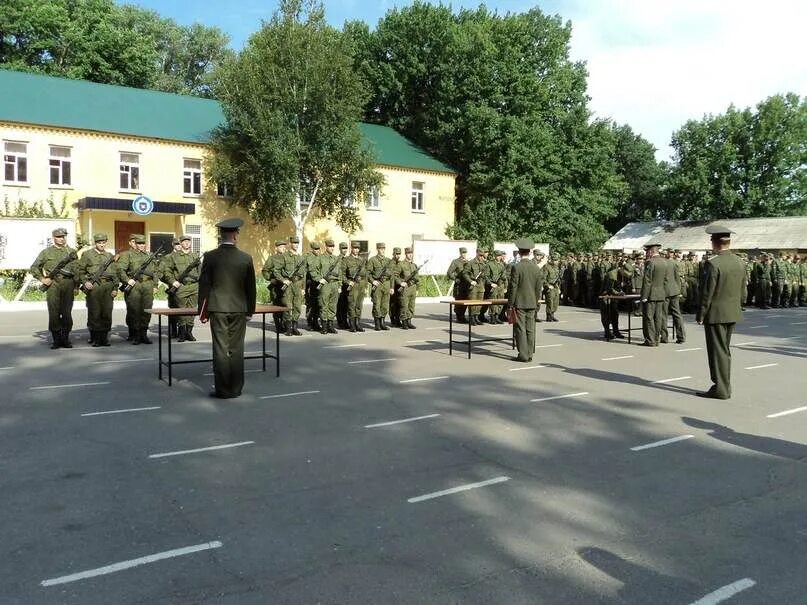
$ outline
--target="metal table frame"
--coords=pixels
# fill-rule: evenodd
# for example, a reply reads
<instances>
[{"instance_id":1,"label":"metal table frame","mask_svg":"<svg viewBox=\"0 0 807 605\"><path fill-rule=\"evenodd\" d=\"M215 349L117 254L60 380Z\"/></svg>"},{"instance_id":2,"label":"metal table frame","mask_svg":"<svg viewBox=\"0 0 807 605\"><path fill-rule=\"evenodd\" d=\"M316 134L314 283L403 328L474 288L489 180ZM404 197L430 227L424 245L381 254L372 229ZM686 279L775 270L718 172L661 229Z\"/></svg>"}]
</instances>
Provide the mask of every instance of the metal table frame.
<instances>
[{"instance_id":1,"label":"metal table frame","mask_svg":"<svg viewBox=\"0 0 807 605\"><path fill-rule=\"evenodd\" d=\"M511 342L511 348L515 350L515 335L513 326L513 332L509 338L480 338L474 339L472 333L472 324L468 321L468 340L455 340L453 336L453 317L454 307L458 305L462 306L466 308L500 305L508 305L508 299L488 299L486 300L452 300L440 301L449 305L449 354L453 356L453 345L455 344L468 346L468 359L471 359L472 347L473 343L496 342Z\"/></svg>"},{"instance_id":2,"label":"metal table frame","mask_svg":"<svg viewBox=\"0 0 807 605\"><path fill-rule=\"evenodd\" d=\"M163 346L162 342L163 330L163 317L198 316L198 310L191 308L175 308L165 309L161 308L145 310L148 312L158 316L158 379L163 381L163 367L167 367L167 378L168 386L172 386L173 373L172 369L174 365L198 363L211 363L213 358L174 361L172 354L172 338L169 330L166 331L167 341L167 361L163 361ZM288 308L269 305L257 305L255 313L262 315L262 351L260 355L245 355L243 359L262 359L262 371L266 372L266 358L275 359L276 363L276 377L280 377L280 331L275 331L276 345L275 354L267 353L266 346L266 314L285 312Z\"/></svg>"},{"instance_id":3,"label":"metal table frame","mask_svg":"<svg viewBox=\"0 0 807 605\"><path fill-rule=\"evenodd\" d=\"M613 301L619 301L624 300L633 301L633 304L637 304L641 305L640 295L636 294L632 294L630 295L600 295L599 298L605 301L606 306L610 306ZM627 342L629 345L632 341L631 336L631 332L635 330L642 330L642 327L632 328L633 306L632 304L627 310L628 323L627 334L628 332ZM670 323L667 328L672 330L672 337L675 341L677 336L674 324ZM618 339L614 339L610 342L618 342Z\"/></svg>"}]
</instances>

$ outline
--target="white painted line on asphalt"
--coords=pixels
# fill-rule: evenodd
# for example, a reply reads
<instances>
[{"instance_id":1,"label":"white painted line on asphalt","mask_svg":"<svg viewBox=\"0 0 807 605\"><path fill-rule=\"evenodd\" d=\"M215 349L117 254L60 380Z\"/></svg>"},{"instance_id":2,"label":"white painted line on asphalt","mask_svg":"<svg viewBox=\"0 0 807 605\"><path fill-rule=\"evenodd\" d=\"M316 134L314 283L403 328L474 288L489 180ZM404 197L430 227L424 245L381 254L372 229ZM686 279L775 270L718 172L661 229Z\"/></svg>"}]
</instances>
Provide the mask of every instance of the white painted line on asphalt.
<instances>
[{"instance_id":1,"label":"white painted line on asphalt","mask_svg":"<svg viewBox=\"0 0 807 605\"><path fill-rule=\"evenodd\" d=\"M170 558L181 556L212 549L220 548L223 544L218 541L213 541L207 543L175 549L109 565L102 567L42 581L41 586L45 587L73 582L80 580L116 572Z\"/></svg>"},{"instance_id":2,"label":"white painted line on asphalt","mask_svg":"<svg viewBox=\"0 0 807 605\"><path fill-rule=\"evenodd\" d=\"M248 369L243 371L245 372L243 373L254 373L261 372L264 370L260 369ZM208 373L204 373L203 376L214 376L214 372L210 372Z\"/></svg>"},{"instance_id":3,"label":"white painted line on asphalt","mask_svg":"<svg viewBox=\"0 0 807 605\"><path fill-rule=\"evenodd\" d=\"M587 392L577 392L579 393L574 393L563 395L554 396L542 398L535 399L531 399L530 402L540 402L560 399L577 397L586 395L590 394Z\"/></svg>"},{"instance_id":4,"label":"white painted line on asphalt","mask_svg":"<svg viewBox=\"0 0 807 605\"><path fill-rule=\"evenodd\" d=\"M363 343L358 343L356 344L331 345L322 347L324 349L329 349L350 348L363 347L367 345Z\"/></svg>"},{"instance_id":5,"label":"white painted line on asphalt","mask_svg":"<svg viewBox=\"0 0 807 605\"><path fill-rule=\"evenodd\" d=\"M396 361L398 358L384 358L382 359L362 360L358 360L346 362L350 365L355 364L364 364L382 362Z\"/></svg>"},{"instance_id":6,"label":"white painted line on asphalt","mask_svg":"<svg viewBox=\"0 0 807 605\"><path fill-rule=\"evenodd\" d=\"M693 348L679 349L674 352L685 352L698 351L703 349L700 347L694 347L696 348Z\"/></svg>"},{"instance_id":7,"label":"white painted line on asphalt","mask_svg":"<svg viewBox=\"0 0 807 605\"><path fill-rule=\"evenodd\" d=\"M108 380L103 382L92 382L88 383L68 384L54 385L33 387L29 387L29 390L58 389L63 388L68 388L89 386L106 385L111 383Z\"/></svg>"},{"instance_id":8,"label":"white painted line on asphalt","mask_svg":"<svg viewBox=\"0 0 807 605\"><path fill-rule=\"evenodd\" d=\"M449 329L443 326L439 326L437 327L426 327L425 330L446 330Z\"/></svg>"},{"instance_id":9,"label":"white painted line on asphalt","mask_svg":"<svg viewBox=\"0 0 807 605\"><path fill-rule=\"evenodd\" d=\"M639 451L652 448L663 446L685 440L692 438L694 438L694 435L685 435L676 437L655 442L630 448L631 451Z\"/></svg>"},{"instance_id":10,"label":"white painted line on asphalt","mask_svg":"<svg viewBox=\"0 0 807 605\"><path fill-rule=\"evenodd\" d=\"M317 394L321 392L318 390L313 390L311 391L294 392L290 393L262 396L258 399L265 399L282 398L301 395Z\"/></svg>"},{"instance_id":11,"label":"white painted line on asphalt","mask_svg":"<svg viewBox=\"0 0 807 605\"><path fill-rule=\"evenodd\" d=\"M628 355L626 356L621 356L605 358L600 359L603 361L607 361L618 360L634 358L634 356L632 355Z\"/></svg>"},{"instance_id":12,"label":"white painted line on asphalt","mask_svg":"<svg viewBox=\"0 0 807 605\"><path fill-rule=\"evenodd\" d=\"M512 372L515 371L521 371L537 369L542 369L548 367L548 366L537 365L537 366L522 367L512 368L508 370Z\"/></svg>"},{"instance_id":13,"label":"white painted line on asphalt","mask_svg":"<svg viewBox=\"0 0 807 605\"><path fill-rule=\"evenodd\" d=\"M449 340L437 339L426 339L422 340L413 340L405 341L405 344L413 344L434 343L447 343L448 341Z\"/></svg>"},{"instance_id":14,"label":"white painted line on asphalt","mask_svg":"<svg viewBox=\"0 0 807 605\"><path fill-rule=\"evenodd\" d=\"M747 329L753 329L766 328L770 326L766 325L758 325L756 326L747 326Z\"/></svg>"},{"instance_id":15,"label":"white painted line on asphalt","mask_svg":"<svg viewBox=\"0 0 807 605\"><path fill-rule=\"evenodd\" d=\"M801 412L803 411L807 411L807 406L801 407L788 410L781 412L776 413L766 416L768 418L775 418Z\"/></svg>"},{"instance_id":16,"label":"white painted line on asphalt","mask_svg":"<svg viewBox=\"0 0 807 605\"><path fill-rule=\"evenodd\" d=\"M168 452L148 455L148 457L152 459L195 453L210 451L233 448L248 445L254 444L254 441L246 441L231 444L227 444L187 450Z\"/></svg>"},{"instance_id":17,"label":"white painted line on asphalt","mask_svg":"<svg viewBox=\"0 0 807 605\"><path fill-rule=\"evenodd\" d=\"M150 407L134 408L113 410L81 414L82 417L115 414L132 412L152 410L161 409L161 406L154 406Z\"/></svg>"},{"instance_id":18,"label":"white painted line on asphalt","mask_svg":"<svg viewBox=\"0 0 807 605\"><path fill-rule=\"evenodd\" d=\"M766 317L771 318L780 318L785 317L785 315L777 314L773 315L769 315Z\"/></svg>"},{"instance_id":19,"label":"white painted line on asphalt","mask_svg":"<svg viewBox=\"0 0 807 605\"><path fill-rule=\"evenodd\" d=\"M155 358L149 357L151 358L138 358L118 360L107 360L91 362L93 364L102 364L123 363L136 362L151 361L155 361Z\"/></svg>"},{"instance_id":20,"label":"white painted line on asphalt","mask_svg":"<svg viewBox=\"0 0 807 605\"><path fill-rule=\"evenodd\" d=\"M36 338L36 336L34 335L29 334L27 335L0 335L0 338L15 339L19 339Z\"/></svg>"},{"instance_id":21,"label":"white painted line on asphalt","mask_svg":"<svg viewBox=\"0 0 807 605\"><path fill-rule=\"evenodd\" d=\"M562 344L549 344L547 345L537 345L536 344L535 349L548 348L553 348L565 346Z\"/></svg>"},{"instance_id":22,"label":"white painted line on asphalt","mask_svg":"<svg viewBox=\"0 0 807 605\"><path fill-rule=\"evenodd\" d=\"M411 498L407 500L410 503L415 503L461 492L496 484L508 481L510 478L506 476L501 476L496 478L480 482L460 486Z\"/></svg>"},{"instance_id":23,"label":"white painted line on asphalt","mask_svg":"<svg viewBox=\"0 0 807 605\"><path fill-rule=\"evenodd\" d=\"M759 369L771 367L778 366L778 363L771 363L769 364L764 364L755 366L751 366L743 369L750 370Z\"/></svg>"},{"instance_id":24,"label":"white painted line on asphalt","mask_svg":"<svg viewBox=\"0 0 807 605\"><path fill-rule=\"evenodd\" d=\"M687 380L693 378L690 376L680 376L682 377L678 377L660 380L654 381L653 380L652 384L662 384L674 382L678 381Z\"/></svg>"},{"instance_id":25,"label":"white painted line on asphalt","mask_svg":"<svg viewBox=\"0 0 807 605\"><path fill-rule=\"evenodd\" d=\"M743 591L756 585L755 581L749 578L745 578L725 586L709 594L694 602L690 605L715 605L728 599Z\"/></svg>"},{"instance_id":26,"label":"white painted line on asphalt","mask_svg":"<svg viewBox=\"0 0 807 605\"><path fill-rule=\"evenodd\" d=\"M756 345L757 343L753 341L749 341L751 342L736 343L738 344L732 345L737 347L748 346Z\"/></svg>"},{"instance_id":27,"label":"white painted line on asphalt","mask_svg":"<svg viewBox=\"0 0 807 605\"><path fill-rule=\"evenodd\" d=\"M440 380L449 378L449 376L438 376L436 377L431 377L411 379L399 381L400 384L414 383L416 382L433 381Z\"/></svg>"},{"instance_id":28,"label":"white painted line on asphalt","mask_svg":"<svg viewBox=\"0 0 807 605\"><path fill-rule=\"evenodd\" d=\"M426 415L417 417L413 417L399 420L385 422L367 425L364 426L364 428L374 428L383 427L427 419L438 417L440 416L439 412L434 414Z\"/></svg>"},{"instance_id":29,"label":"white painted line on asphalt","mask_svg":"<svg viewBox=\"0 0 807 605\"><path fill-rule=\"evenodd\" d=\"M803 325L807 324L807 321L802 321L798 322L793 322L789 325Z\"/></svg>"},{"instance_id":30,"label":"white painted line on asphalt","mask_svg":"<svg viewBox=\"0 0 807 605\"><path fill-rule=\"evenodd\" d=\"M16 368L13 366L9 366L7 367L0 367L0 371L5 370L12 370Z\"/></svg>"}]
</instances>

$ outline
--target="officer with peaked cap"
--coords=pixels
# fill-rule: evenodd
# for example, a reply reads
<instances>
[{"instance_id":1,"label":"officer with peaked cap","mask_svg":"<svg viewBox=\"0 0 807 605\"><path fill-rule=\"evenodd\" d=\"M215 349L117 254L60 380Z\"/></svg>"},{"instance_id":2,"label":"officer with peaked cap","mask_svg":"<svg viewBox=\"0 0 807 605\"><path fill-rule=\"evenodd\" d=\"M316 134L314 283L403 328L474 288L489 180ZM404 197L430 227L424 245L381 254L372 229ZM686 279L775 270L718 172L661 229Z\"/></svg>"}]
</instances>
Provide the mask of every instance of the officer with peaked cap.
<instances>
[{"instance_id":1,"label":"officer with peaked cap","mask_svg":"<svg viewBox=\"0 0 807 605\"><path fill-rule=\"evenodd\" d=\"M706 233L710 235L714 255L706 262L704 270L704 281L699 307L696 318L698 323L704 325L710 374L713 385L709 390L698 395L705 398L726 399L731 398L731 352L730 347L731 339L736 323L742 320L742 309L741 305L745 288L745 270L742 260L730 251L730 239L733 232L723 225L712 225L706 228Z\"/></svg>"},{"instance_id":2,"label":"officer with peaked cap","mask_svg":"<svg viewBox=\"0 0 807 605\"><path fill-rule=\"evenodd\" d=\"M528 239L519 239L514 243L519 252L520 261L512 266L510 277L508 300L509 307L514 309L515 315L514 333L518 354L513 360L521 362L528 362L532 360L535 348L535 314L541 294L542 279L541 270L529 257L534 243Z\"/></svg>"},{"instance_id":3,"label":"officer with peaked cap","mask_svg":"<svg viewBox=\"0 0 807 605\"><path fill-rule=\"evenodd\" d=\"M41 251L30 268L30 273L42 283L42 288L47 291L46 297L48 310L49 322L48 328L52 336L51 350L61 347L72 348L69 337L73 325L72 312L74 298L75 280L75 262L77 258L77 252L66 244L67 231L61 227L52 231L53 245Z\"/></svg>"},{"instance_id":4,"label":"officer with peaked cap","mask_svg":"<svg viewBox=\"0 0 807 605\"><path fill-rule=\"evenodd\" d=\"M252 257L236 247L239 229L244 224L241 219L234 218L222 221L216 225L220 232L220 244L218 248L206 253L199 280L199 305L200 319L204 322L209 320L212 338L214 380L215 388L209 395L220 398L232 398L240 396L244 382L244 341L247 322L256 310L256 291L255 272Z\"/></svg>"},{"instance_id":5,"label":"officer with peaked cap","mask_svg":"<svg viewBox=\"0 0 807 605\"><path fill-rule=\"evenodd\" d=\"M654 347L658 346L666 317L665 311L667 294L665 285L667 272L667 260L660 256L659 251L661 244L654 242L645 244L646 259L640 299L643 304L642 314L643 318L642 324L644 337L643 346Z\"/></svg>"},{"instance_id":6,"label":"officer with peaked cap","mask_svg":"<svg viewBox=\"0 0 807 605\"><path fill-rule=\"evenodd\" d=\"M94 234L94 247L84 252L77 263L77 277L81 284L81 288L85 294L87 311L87 323L90 336L89 342L94 347L110 346L108 336L112 323L113 300L117 293L117 285L115 269L113 265L114 257L106 248L108 238L106 233L99 232Z\"/></svg>"}]
</instances>

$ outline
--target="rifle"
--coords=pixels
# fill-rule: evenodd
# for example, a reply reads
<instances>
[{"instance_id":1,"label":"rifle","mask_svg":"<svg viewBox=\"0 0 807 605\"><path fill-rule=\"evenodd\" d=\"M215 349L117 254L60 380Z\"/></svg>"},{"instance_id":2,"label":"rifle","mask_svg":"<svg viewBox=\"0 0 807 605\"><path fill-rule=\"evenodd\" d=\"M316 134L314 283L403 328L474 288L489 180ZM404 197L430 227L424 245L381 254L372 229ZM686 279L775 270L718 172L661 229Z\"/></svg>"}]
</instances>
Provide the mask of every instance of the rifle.
<instances>
[{"instance_id":1,"label":"rifle","mask_svg":"<svg viewBox=\"0 0 807 605\"><path fill-rule=\"evenodd\" d=\"M189 275L191 271L201 264L202 256L200 256L189 264L177 278L176 280L181 284L185 278ZM174 295L178 289L172 285L166 290L168 294Z\"/></svg>"},{"instance_id":2,"label":"rifle","mask_svg":"<svg viewBox=\"0 0 807 605\"><path fill-rule=\"evenodd\" d=\"M428 258L426 261L419 266L416 266L415 270L413 272L405 282L407 286L411 286L412 284L411 283L414 278L416 278L421 268L428 264L429 260Z\"/></svg>"},{"instance_id":3,"label":"rifle","mask_svg":"<svg viewBox=\"0 0 807 605\"><path fill-rule=\"evenodd\" d=\"M337 260L332 263L328 271L321 279L325 279L327 281L330 277L336 267L339 263L341 257L337 257ZM320 282L317 286L317 290L320 290L323 284Z\"/></svg>"},{"instance_id":4,"label":"rifle","mask_svg":"<svg viewBox=\"0 0 807 605\"><path fill-rule=\"evenodd\" d=\"M105 263L101 265L87 281L95 285L99 284L101 277L112 263L115 259L114 255L110 255ZM83 292L88 293L83 282L78 288Z\"/></svg>"},{"instance_id":5,"label":"rifle","mask_svg":"<svg viewBox=\"0 0 807 605\"><path fill-rule=\"evenodd\" d=\"M363 260L361 264L360 264L352 278L349 279L348 290L352 288L359 276L362 270L366 264L369 256L365 256Z\"/></svg>"},{"instance_id":6,"label":"rifle","mask_svg":"<svg viewBox=\"0 0 807 605\"><path fill-rule=\"evenodd\" d=\"M49 271L46 277L51 278L51 276L55 276L71 262L77 259L77 255L76 251L72 250L64 257L54 266L53 270ZM44 292L48 290L50 286L49 285L41 284L39 289Z\"/></svg>"},{"instance_id":7,"label":"rifle","mask_svg":"<svg viewBox=\"0 0 807 605\"><path fill-rule=\"evenodd\" d=\"M164 255L165 251L160 247L155 253L153 251L130 278L136 281L143 275L150 264L156 259ZM122 282L119 287L120 290L127 293L131 290L132 286L127 283L129 282Z\"/></svg>"},{"instance_id":8,"label":"rifle","mask_svg":"<svg viewBox=\"0 0 807 605\"><path fill-rule=\"evenodd\" d=\"M392 262L392 259L389 259L385 265L383 270L381 274L377 280L374 280L380 282L385 280L387 275L387 273ZM378 287L374 285L371 287L371 291L373 291Z\"/></svg>"},{"instance_id":9,"label":"rifle","mask_svg":"<svg viewBox=\"0 0 807 605\"><path fill-rule=\"evenodd\" d=\"M290 282L293 282L296 278L300 277L298 274L303 265L305 264L307 259L303 256L293 272L289 278ZM281 291L285 291L288 287L289 284L284 283L281 288Z\"/></svg>"}]
</instances>

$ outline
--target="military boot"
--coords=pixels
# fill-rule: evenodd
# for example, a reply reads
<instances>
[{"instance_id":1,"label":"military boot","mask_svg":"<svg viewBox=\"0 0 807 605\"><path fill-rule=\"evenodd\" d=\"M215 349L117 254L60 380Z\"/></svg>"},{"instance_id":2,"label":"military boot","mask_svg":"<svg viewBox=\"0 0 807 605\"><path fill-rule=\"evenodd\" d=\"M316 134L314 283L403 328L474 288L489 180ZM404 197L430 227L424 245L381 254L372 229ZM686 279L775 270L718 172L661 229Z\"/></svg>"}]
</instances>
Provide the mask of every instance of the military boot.
<instances>
[{"instance_id":1,"label":"military boot","mask_svg":"<svg viewBox=\"0 0 807 605\"><path fill-rule=\"evenodd\" d=\"M375 327L374 326L375 331L380 331L382 330L381 325L381 319L377 317L374 317L374 321ZM53 347L58 349L58 344L57 347Z\"/></svg>"},{"instance_id":2,"label":"military boot","mask_svg":"<svg viewBox=\"0 0 807 605\"><path fill-rule=\"evenodd\" d=\"M185 326L179 325L177 331L177 338L176 338L178 342L185 342L186 339Z\"/></svg>"},{"instance_id":3,"label":"military boot","mask_svg":"<svg viewBox=\"0 0 807 605\"><path fill-rule=\"evenodd\" d=\"M385 320L385 318L381 317L383 318L379 318L381 329L383 331L388 331L390 328L386 325Z\"/></svg>"},{"instance_id":4,"label":"military boot","mask_svg":"<svg viewBox=\"0 0 807 605\"><path fill-rule=\"evenodd\" d=\"M411 319L410 318L407 322L410 330L412 330L416 329L416 326L413 324Z\"/></svg>"},{"instance_id":5,"label":"military boot","mask_svg":"<svg viewBox=\"0 0 807 605\"><path fill-rule=\"evenodd\" d=\"M197 340L192 334L193 326L186 326L185 329L185 337L187 341L194 342Z\"/></svg>"},{"instance_id":6,"label":"military boot","mask_svg":"<svg viewBox=\"0 0 807 605\"><path fill-rule=\"evenodd\" d=\"M70 330L62 330L61 343L61 348L74 348L69 338Z\"/></svg>"},{"instance_id":7,"label":"military boot","mask_svg":"<svg viewBox=\"0 0 807 605\"><path fill-rule=\"evenodd\" d=\"M357 316L354 321L355 321L355 325L357 333L358 332L364 332L365 330L362 325L361 323L361 319Z\"/></svg>"},{"instance_id":8,"label":"military boot","mask_svg":"<svg viewBox=\"0 0 807 605\"><path fill-rule=\"evenodd\" d=\"M294 336L301 336L302 334L298 328L298 321L293 321L292 331Z\"/></svg>"},{"instance_id":9,"label":"military boot","mask_svg":"<svg viewBox=\"0 0 807 605\"><path fill-rule=\"evenodd\" d=\"M131 343L133 345L139 345L142 343L141 332L140 330L134 330L133 328L132 332Z\"/></svg>"},{"instance_id":10,"label":"military boot","mask_svg":"<svg viewBox=\"0 0 807 605\"><path fill-rule=\"evenodd\" d=\"M406 319L401 319L400 324L401 329L406 330L408 330L409 329L408 324L408 320Z\"/></svg>"},{"instance_id":11,"label":"military boot","mask_svg":"<svg viewBox=\"0 0 807 605\"><path fill-rule=\"evenodd\" d=\"M101 347L103 342L103 338L100 332L96 331L90 331L90 339L87 341L91 343L93 348Z\"/></svg>"},{"instance_id":12,"label":"military boot","mask_svg":"<svg viewBox=\"0 0 807 605\"><path fill-rule=\"evenodd\" d=\"M327 320L320 320L320 325L321 323L320 329L320 333L326 336L329 332L328 331L327 323L328 324Z\"/></svg>"},{"instance_id":13,"label":"military boot","mask_svg":"<svg viewBox=\"0 0 807 605\"><path fill-rule=\"evenodd\" d=\"M140 338L142 343L145 344L152 344L152 342L149 337L148 334L148 328L141 330L141 333Z\"/></svg>"},{"instance_id":14,"label":"military boot","mask_svg":"<svg viewBox=\"0 0 807 605\"><path fill-rule=\"evenodd\" d=\"M348 319L349 327L349 331L352 333L358 332L357 327L357 321L356 319L352 317Z\"/></svg>"},{"instance_id":15,"label":"military boot","mask_svg":"<svg viewBox=\"0 0 807 605\"><path fill-rule=\"evenodd\" d=\"M52 338L52 342L50 347L52 350L60 348L61 344L61 335L59 331L51 331Z\"/></svg>"},{"instance_id":16,"label":"military boot","mask_svg":"<svg viewBox=\"0 0 807 605\"><path fill-rule=\"evenodd\" d=\"M604 337L606 341L610 341L614 339L614 337L611 332L610 330L606 329L604 335Z\"/></svg>"},{"instance_id":17,"label":"military boot","mask_svg":"<svg viewBox=\"0 0 807 605\"><path fill-rule=\"evenodd\" d=\"M337 334L338 330L334 327L334 321L332 320L328 320L327 323L327 332L330 334Z\"/></svg>"},{"instance_id":18,"label":"military boot","mask_svg":"<svg viewBox=\"0 0 807 605\"><path fill-rule=\"evenodd\" d=\"M288 336L293 336L294 334L293 326L292 322L289 320L285 322L285 335Z\"/></svg>"},{"instance_id":19,"label":"military boot","mask_svg":"<svg viewBox=\"0 0 807 605\"><path fill-rule=\"evenodd\" d=\"M109 340L109 332L107 331L101 331L99 333L101 337L101 346L106 347L107 347L111 346Z\"/></svg>"},{"instance_id":20,"label":"military boot","mask_svg":"<svg viewBox=\"0 0 807 605\"><path fill-rule=\"evenodd\" d=\"M132 329L131 327L127 327L127 336L126 340L131 342L134 338L134 334Z\"/></svg>"},{"instance_id":21,"label":"military boot","mask_svg":"<svg viewBox=\"0 0 807 605\"><path fill-rule=\"evenodd\" d=\"M93 345L95 341L96 335L96 331L90 330L89 333L89 337L87 340L87 344Z\"/></svg>"}]
</instances>

